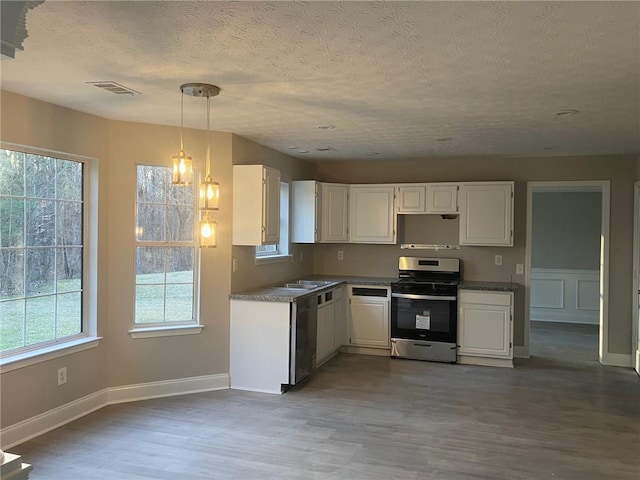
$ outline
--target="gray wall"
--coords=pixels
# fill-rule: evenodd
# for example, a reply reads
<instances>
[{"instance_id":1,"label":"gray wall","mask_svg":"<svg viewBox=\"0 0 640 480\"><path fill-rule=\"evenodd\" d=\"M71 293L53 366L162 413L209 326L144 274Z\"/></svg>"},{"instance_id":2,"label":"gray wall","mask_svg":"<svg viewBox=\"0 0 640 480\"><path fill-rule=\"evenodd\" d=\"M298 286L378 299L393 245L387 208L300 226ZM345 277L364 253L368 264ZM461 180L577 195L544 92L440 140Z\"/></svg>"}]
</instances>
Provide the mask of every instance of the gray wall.
<instances>
[{"instance_id":1,"label":"gray wall","mask_svg":"<svg viewBox=\"0 0 640 480\"><path fill-rule=\"evenodd\" d=\"M601 194L597 192L534 192L532 208L532 268L579 270L598 270L600 257L601 211Z\"/></svg>"},{"instance_id":2,"label":"gray wall","mask_svg":"<svg viewBox=\"0 0 640 480\"><path fill-rule=\"evenodd\" d=\"M611 184L610 263L608 353L630 354L631 348L632 315L631 310L633 198L633 183L638 177L638 155L623 156L561 157L539 157L523 158L493 157L430 159L421 159L408 161L324 162L318 164L318 179L323 181L350 183L381 183L515 180L514 215L514 246L509 248L463 247L451 255L451 252L413 251L435 256L453 256L463 259L464 277L470 280L480 279L524 282L524 276L514 275L516 262L525 264L526 223L526 187L528 181L552 181L609 180ZM316 248L314 255L314 272L327 274L363 271L370 275L395 276L397 269L397 257L405 252L395 245L386 246L348 245L324 245ZM514 323L514 344L521 347L524 342L524 312L523 289L517 295ZM503 255L503 266L494 266L493 256L497 254ZM338 249L345 249L344 261L338 261L335 254Z\"/></svg>"}]
</instances>

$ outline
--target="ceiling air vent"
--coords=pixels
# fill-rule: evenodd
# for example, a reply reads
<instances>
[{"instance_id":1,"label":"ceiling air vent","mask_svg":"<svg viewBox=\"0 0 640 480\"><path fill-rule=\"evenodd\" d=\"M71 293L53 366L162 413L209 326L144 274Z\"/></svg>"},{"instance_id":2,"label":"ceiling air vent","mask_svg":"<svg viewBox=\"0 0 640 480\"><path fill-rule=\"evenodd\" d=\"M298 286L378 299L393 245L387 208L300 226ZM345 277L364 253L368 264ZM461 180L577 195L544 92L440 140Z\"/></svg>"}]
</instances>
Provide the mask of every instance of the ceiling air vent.
<instances>
[{"instance_id":1,"label":"ceiling air vent","mask_svg":"<svg viewBox=\"0 0 640 480\"><path fill-rule=\"evenodd\" d=\"M101 81L99 82L86 82L89 84L108 91L115 94L120 95L137 95L142 94L139 92L112 81Z\"/></svg>"}]
</instances>

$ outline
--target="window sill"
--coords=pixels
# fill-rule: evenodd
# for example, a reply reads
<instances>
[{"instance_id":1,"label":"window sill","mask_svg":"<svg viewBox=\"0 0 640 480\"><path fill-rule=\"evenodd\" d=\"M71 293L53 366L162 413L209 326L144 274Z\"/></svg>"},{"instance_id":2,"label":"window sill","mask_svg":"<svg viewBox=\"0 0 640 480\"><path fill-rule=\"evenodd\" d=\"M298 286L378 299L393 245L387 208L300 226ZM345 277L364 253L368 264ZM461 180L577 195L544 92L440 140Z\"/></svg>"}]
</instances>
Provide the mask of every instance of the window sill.
<instances>
[{"instance_id":1,"label":"window sill","mask_svg":"<svg viewBox=\"0 0 640 480\"><path fill-rule=\"evenodd\" d=\"M130 329L129 333L133 339L174 336L189 335L200 334L205 325L180 325L178 326L164 326L142 327L135 327Z\"/></svg>"},{"instance_id":2,"label":"window sill","mask_svg":"<svg viewBox=\"0 0 640 480\"><path fill-rule=\"evenodd\" d=\"M256 265L276 263L283 263L292 261L293 255L289 254L279 255L268 256L256 257L255 262Z\"/></svg>"},{"instance_id":3,"label":"window sill","mask_svg":"<svg viewBox=\"0 0 640 480\"><path fill-rule=\"evenodd\" d=\"M93 348L98 346L103 337L85 337L67 342L50 346L0 359L0 368L3 373L30 366L56 358Z\"/></svg>"}]
</instances>

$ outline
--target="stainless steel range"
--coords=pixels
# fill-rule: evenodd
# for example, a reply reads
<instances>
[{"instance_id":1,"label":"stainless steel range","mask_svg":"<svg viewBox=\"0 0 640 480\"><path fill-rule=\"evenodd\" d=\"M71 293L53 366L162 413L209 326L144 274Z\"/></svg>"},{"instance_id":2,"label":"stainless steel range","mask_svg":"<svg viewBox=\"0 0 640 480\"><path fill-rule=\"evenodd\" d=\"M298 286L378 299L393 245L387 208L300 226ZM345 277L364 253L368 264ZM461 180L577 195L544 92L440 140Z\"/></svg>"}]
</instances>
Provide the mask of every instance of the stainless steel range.
<instances>
[{"instance_id":1,"label":"stainless steel range","mask_svg":"<svg viewBox=\"0 0 640 480\"><path fill-rule=\"evenodd\" d=\"M399 257L399 281L392 283L391 318L391 357L455 363L457 356L457 291L461 276L459 259L442 258Z\"/></svg>"}]
</instances>

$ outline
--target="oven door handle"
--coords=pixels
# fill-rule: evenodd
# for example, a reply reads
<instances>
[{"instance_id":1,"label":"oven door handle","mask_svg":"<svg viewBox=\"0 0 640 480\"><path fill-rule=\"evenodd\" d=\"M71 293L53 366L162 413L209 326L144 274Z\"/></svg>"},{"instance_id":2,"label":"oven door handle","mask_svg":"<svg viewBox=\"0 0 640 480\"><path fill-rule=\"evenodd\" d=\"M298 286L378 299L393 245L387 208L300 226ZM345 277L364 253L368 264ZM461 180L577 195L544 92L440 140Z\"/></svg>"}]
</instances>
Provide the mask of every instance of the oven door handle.
<instances>
[{"instance_id":1,"label":"oven door handle","mask_svg":"<svg viewBox=\"0 0 640 480\"><path fill-rule=\"evenodd\" d=\"M437 300L452 301L456 301L458 297L452 296L446 296L428 295L408 294L392 293L392 297L399 298L413 299L422 300Z\"/></svg>"}]
</instances>

